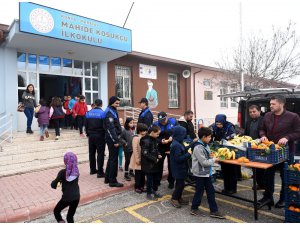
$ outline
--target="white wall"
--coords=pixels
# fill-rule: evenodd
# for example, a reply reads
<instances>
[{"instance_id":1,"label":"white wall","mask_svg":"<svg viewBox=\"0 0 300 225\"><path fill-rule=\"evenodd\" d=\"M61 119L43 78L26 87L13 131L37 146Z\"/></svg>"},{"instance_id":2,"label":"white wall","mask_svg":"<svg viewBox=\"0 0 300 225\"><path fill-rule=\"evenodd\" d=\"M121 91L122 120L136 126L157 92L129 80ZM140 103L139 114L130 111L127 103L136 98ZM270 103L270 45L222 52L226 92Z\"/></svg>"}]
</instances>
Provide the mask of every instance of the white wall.
<instances>
[{"instance_id":1,"label":"white wall","mask_svg":"<svg viewBox=\"0 0 300 225\"><path fill-rule=\"evenodd\" d=\"M5 103L6 105L5 96L5 72L4 55L4 48L0 47L0 97L0 115L5 113Z\"/></svg>"},{"instance_id":2,"label":"white wall","mask_svg":"<svg viewBox=\"0 0 300 225\"><path fill-rule=\"evenodd\" d=\"M228 107L226 108L221 107L220 101L220 97L216 97L220 94L220 89L219 82L226 79L223 74L214 71L202 70L201 72L195 73L200 70L197 68L192 68L192 73L195 77L195 84L192 85L192 105L195 100L196 109L194 110L196 113L196 118L200 118L204 120L204 125L207 126L213 123L216 115L221 113L227 115L227 120L235 124L237 123L237 119L238 107L231 107L231 101L232 100L228 99ZM213 100L204 100L204 91L213 91ZM210 88L204 86L202 82L206 79L212 80L212 87ZM194 92L193 88L196 90L194 96Z\"/></svg>"}]
</instances>

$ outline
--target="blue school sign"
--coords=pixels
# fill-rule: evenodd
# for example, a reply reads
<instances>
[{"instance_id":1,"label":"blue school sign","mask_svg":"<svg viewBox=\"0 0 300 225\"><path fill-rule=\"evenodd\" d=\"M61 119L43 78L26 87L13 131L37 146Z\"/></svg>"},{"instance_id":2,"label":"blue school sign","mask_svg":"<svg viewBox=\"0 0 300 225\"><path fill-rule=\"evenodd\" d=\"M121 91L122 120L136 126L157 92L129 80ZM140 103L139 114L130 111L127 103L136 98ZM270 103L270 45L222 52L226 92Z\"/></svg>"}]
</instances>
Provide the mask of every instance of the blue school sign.
<instances>
[{"instance_id":1,"label":"blue school sign","mask_svg":"<svg viewBox=\"0 0 300 225\"><path fill-rule=\"evenodd\" d=\"M25 2L20 2L19 12L20 16L20 31L23 32L45 36L65 40L91 45L128 52L132 52L132 45L131 30L116 26L80 16L50 8L37 4Z\"/></svg>"}]
</instances>

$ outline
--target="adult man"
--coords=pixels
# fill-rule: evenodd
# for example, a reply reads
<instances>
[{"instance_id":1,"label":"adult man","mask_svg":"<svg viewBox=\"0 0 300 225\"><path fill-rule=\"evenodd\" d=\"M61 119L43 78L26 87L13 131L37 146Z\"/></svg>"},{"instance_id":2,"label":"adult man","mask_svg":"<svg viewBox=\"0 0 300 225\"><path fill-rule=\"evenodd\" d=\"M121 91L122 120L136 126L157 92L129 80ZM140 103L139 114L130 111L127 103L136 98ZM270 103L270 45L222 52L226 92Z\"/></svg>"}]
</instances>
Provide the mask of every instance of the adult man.
<instances>
[{"instance_id":1,"label":"adult man","mask_svg":"<svg viewBox=\"0 0 300 225\"><path fill-rule=\"evenodd\" d=\"M101 178L104 177L103 165L104 163L105 141L105 131L103 125L103 119L104 113L102 109L101 110L102 104L102 100L100 99L96 99L94 103L96 107L86 113L86 122L85 126L86 130L86 134L89 140L89 153L90 171L90 175L98 173L97 174L97 178ZM97 150L97 165L98 171L96 168L96 160L95 156Z\"/></svg>"},{"instance_id":2,"label":"adult man","mask_svg":"<svg viewBox=\"0 0 300 225\"><path fill-rule=\"evenodd\" d=\"M172 142L172 138L173 130L174 126L178 125L178 124L175 118L168 118L167 114L164 112L159 112L158 115L158 121L154 122L154 124L152 125L159 126L161 130L160 134L158 138L158 149L160 153L162 156L162 158L159 163L160 169L160 181L162 178L164 163L164 161L167 155L168 167L168 181L169 183L168 188L173 190L174 186L174 179L172 176L170 162L170 147Z\"/></svg>"},{"instance_id":3,"label":"adult man","mask_svg":"<svg viewBox=\"0 0 300 225\"><path fill-rule=\"evenodd\" d=\"M105 177L105 183L109 183L110 188L111 187L123 187L123 184L118 182L116 178L117 178L118 168L118 150L120 138L121 132L122 134L122 129L119 120L118 112L117 111L117 107L119 107L120 101L119 97L113 96L109 99L109 105L105 111L104 114L104 127L106 131L105 135L105 139L108 146L109 152L109 156L106 168Z\"/></svg>"},{"instance_id":4,"label":"adult man","mask_svg":"<svg viewBox=\"0 0 300 225\"><path fill-rule=\"evenodd\" d=\"M245 129L244 134L245 135L252 137L252 139L256 139L260 138L259 133L259 129L262 123L263 119L263 118L261 115L261 110L259 106L255 105L251 105L248 109L250 118L251 119L247 120ZM263 169L256 169L257 186L257 190L262 189L265 187L264 172L266 171Z\"/></svg>"},{"instance_id":5,"label":"adult man","mask_svg":"<svg viewBox=\"0 0 300 225\"><path fill-rule=\"evenodd\" d=\"M212 135L213 141L220 141L223 139L228 140L235 136L236 132L234 127L232 123L228 122L227 119L226 115L222 114L218 114L215 118L215 123L211 125L213 131ZM240 166L233 165L224 163L219 163L221 164L221 168L224 181L224 188L222 192L230 195L236 193L237 189L238 170L239 171L240 170Z\"/></svg>"},{"instance_id":6,"label":"adult man","mask_svg":"<svg viewBox=\"0 0 300 225\"><path fill-rule=\"evenodd\" d=\"M185 128L187 132L186 131L186 135L185 139L189 139L193 141L197 141L197 137L195 133L194 126L192 122L194 113L190 110L189 110L184 113L184 116L180 117L178 121L179 125Z\"/></svg>"},{"instance_id":7,"label":"adult man","mask_svg":"<svg viewBox=\"0 0 300 225\"><path fill-rule=\"evenodd\" d=\"M295 150L294 141L300 139L300 119L298 115L294 113L288 111L284 108L286 101L285 97L280 95L275 96L271 97L270 104L270 108L271 112L266 113L264 117L262 125L260 128L260 136L262 141L270 140L280 145L284 145L288 144L289 148L289 158L288 163L293 163L294 159L294 152ZM259 200L260 207L266 205L270 206L274 204L273 196L274 190L274 182L276 167L280 170L280 175L282 182L279 201L275 205L276 208L281 208L285 206L284 199L284 190L283 167L283 163L276 166L266 170L265 173L266 186L263 199Z\"/></svg>"},{"instance_id":8,"label":"adult man","mask_svg":"<svg viewBox=\"0 0 300 225\"><path fill-rule=\"evenodd\" d=\"M142 98L139 103L140 105L141 110L142 110L140 114L139 113L138 123L143 123L147 125L148 127L148 128L152 125L153 121L153 115L148 106L148 99L146 98Z\"/></svg>"}]
</instances>

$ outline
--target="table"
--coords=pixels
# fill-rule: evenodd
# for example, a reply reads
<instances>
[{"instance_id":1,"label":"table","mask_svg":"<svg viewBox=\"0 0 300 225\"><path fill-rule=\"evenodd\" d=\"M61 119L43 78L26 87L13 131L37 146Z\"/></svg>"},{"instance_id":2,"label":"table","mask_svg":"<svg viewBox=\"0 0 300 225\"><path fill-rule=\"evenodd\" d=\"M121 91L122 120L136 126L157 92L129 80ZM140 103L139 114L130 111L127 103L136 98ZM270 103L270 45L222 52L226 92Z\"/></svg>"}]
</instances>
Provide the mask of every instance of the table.
<instances>
[{"instance_id":1,"label":"table","mask_svg":"<svg viewBox=\"0 0 300 225\"><path fill-rule=\"evenodd\" d=\"M272 167L276 165L277 164L272 164L256 162L251 162L251 161L248 163L238 162L237 158L236 160L223 160L218 162L220 163L224 163L242 166L244 167L248 167L253 169L253 189L254 199L253 201L248 199L233 195L226 194L218 191L215 191L216 193L224 195L237 199L251 203L253 203L254 209L254 216L255 220L258 220L258 212L257 195L256 176L256 169L267 169ZM192 182L186 185L195 186Z\"/></svg>"}]
</instances>

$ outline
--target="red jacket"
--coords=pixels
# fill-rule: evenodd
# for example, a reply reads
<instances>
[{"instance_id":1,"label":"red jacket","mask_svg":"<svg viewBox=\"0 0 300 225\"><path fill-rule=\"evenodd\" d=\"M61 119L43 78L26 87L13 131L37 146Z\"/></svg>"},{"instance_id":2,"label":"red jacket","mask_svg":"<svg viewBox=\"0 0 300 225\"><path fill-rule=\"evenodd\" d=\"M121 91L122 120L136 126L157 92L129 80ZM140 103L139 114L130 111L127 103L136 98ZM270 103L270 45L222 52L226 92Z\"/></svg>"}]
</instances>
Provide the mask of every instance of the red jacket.
<instances>
[{"instance_id":1,"label":"red jacket","mask_svg":"<svg viewBox=\"0 0 300 225\"><path fill-rule=\"evenodd\" d=\"M295 113L290 112L285 110L279 117L277 125L273 130L274 120L274 113L270 112L266 113L263 119L263 121L260 128L260 132L259 133L261 137L266 136L270 141L274 141L276 143L282 138L287 138L288 140L290 152L294 152L295 147L293 142L300 139L300 117Z\"/></svg>"},{"instance_id":2,"label":"red jacket","mask_svg":"<svg viewBox=\"0 0 300 225\"><path fill-rule=\"evenodd\" d=\"M76 102L73 108L73 110L72 110L76 117L78 115L81 116L85 116L86 112L88 111L87 104L84 102Z\"/></svg>"},{"instance_id":3,"label":"red jacket","mask_svg":"<svg viewBox=\"0 0 300 225\"><path fill-rule=\"evenodd\" d=\"M72 113L69 108L68 106L69 102L69 100L68 100L64 102L63 105L63 106L66 111L66 113L64 114L69 115Z\"/></svg>"}]
</instances>

